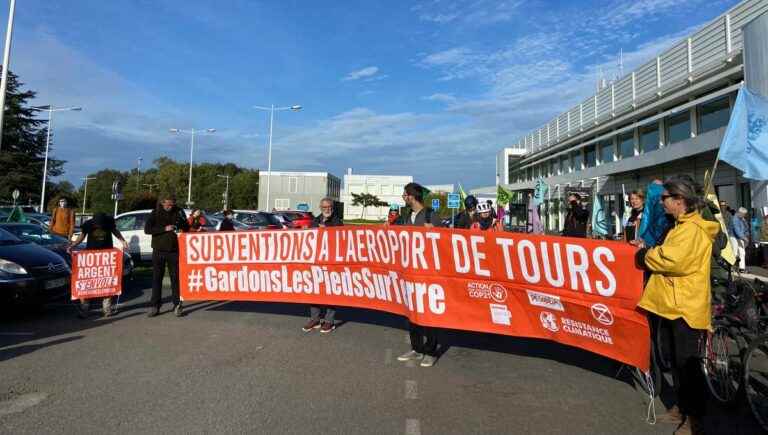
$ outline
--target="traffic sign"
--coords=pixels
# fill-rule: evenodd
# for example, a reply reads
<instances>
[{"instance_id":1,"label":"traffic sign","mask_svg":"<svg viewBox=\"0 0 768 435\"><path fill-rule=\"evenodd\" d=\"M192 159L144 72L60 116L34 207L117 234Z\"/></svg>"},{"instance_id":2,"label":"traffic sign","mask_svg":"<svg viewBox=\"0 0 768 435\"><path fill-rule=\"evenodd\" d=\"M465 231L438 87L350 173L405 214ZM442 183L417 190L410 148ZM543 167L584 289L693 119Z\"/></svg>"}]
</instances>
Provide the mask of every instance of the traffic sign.
<instances>
[{"instance_id":1,"label":"traffic sign","mask_svg":"<svg viewBox=\"0 0 768 435\"><path fill-rule=\"evenodd\" d=\"M433 198L432 201L432 209L435 210L439 210L440 206L440 202L439 198Z\"/></svg>"},{"instance_id":2,"label":"traffic sign","mask_svg":"<svg viewBox=\"0 0 768 435\"><path fill-rule=\"evenodd\" d=\"M456 193L449 193L448 195L447 204L448 202L447 207L450 209L459 209L460 207L460 195Z\"/></svg>"}]
</instances>

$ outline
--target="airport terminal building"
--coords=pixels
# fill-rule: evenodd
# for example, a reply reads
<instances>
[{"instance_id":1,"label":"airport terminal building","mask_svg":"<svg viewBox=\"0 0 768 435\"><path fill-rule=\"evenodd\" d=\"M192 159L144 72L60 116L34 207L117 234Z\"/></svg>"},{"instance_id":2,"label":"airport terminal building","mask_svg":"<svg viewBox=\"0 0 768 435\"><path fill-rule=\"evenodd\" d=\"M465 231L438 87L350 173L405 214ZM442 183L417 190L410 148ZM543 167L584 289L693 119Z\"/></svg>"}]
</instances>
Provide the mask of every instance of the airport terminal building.
<instances>
[{"instance_id":1,"label":"airport terminal building","mask_svg":"<svg viewBox=\"0 0 768 435\"><path fill-rule=\"evenodd\" d=\"M750 88L768 96L768 0L745 0L697 31L617 80L600 84L596 93L558 116L520 139L517 143L500 151L497 156L497 183L516 193L516 200L522 203L540 179L549 185L549 193L541 210L547 230L554 231L561 229L565 211L563 193L568 186L595 187L604 206L620 215L622 211L622 190L644 189L653 180L680 174L689 174L702 184L706 172L712 170L739 89L745 80ZM741 172L719 161L713 183L718 195L734 207L743 206L753 210L768 205L766 182L755 182L741 177Z\"/></svg>"}]
</instances>

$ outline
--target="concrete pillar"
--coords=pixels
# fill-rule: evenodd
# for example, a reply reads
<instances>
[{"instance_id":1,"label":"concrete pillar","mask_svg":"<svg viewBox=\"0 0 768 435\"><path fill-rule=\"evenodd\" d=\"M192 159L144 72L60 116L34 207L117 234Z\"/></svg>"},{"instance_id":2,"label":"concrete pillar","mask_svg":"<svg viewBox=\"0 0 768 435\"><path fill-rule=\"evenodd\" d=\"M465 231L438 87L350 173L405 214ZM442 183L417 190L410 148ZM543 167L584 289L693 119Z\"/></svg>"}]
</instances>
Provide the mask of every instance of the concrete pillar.
<instances>
[{"instance_id":1,"label":"concrete pillar","mask_svg":"<svg viewBox=\"0 0 768 435\"><path fill-rule=\"evenodd\" d=\"M744 44L744 61L745 83L750 91L768 97L768 14L764 14L749 23L742 29ZM751 182L752 207L761 210L768 205L768 182Z\"/></svg>"}]
</instances>

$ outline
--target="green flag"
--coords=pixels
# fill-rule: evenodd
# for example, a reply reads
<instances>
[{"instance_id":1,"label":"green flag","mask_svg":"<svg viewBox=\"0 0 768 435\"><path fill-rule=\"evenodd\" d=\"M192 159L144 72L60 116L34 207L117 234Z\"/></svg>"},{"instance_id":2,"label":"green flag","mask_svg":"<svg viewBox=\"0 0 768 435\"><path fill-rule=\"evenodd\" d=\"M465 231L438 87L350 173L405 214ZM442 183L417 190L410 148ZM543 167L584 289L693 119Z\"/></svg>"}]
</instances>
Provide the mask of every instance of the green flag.
<instances>
[{"instance_id":1,"label":"green flag","mask_svg":"<svg viewBox=\"0 0 768 435\"><path fill-rule=\"evenodd\" d=\"M8 217L7 222L23 223L27 223L29 221L20 206L16 206L12 211Z\"/></svg>"},{"instance_id":2,"label":"green flag","mask_svg":"<svg viewBox=\"0 0 768 435\"><path fill-rule=\"evenodd\" d=\"M512 193L504 189L501 185L497 185L497 204L502 207L503 207L510 203L512 199Z\"/></svg>"},{"instance_id":3,"label":"green flag","mask_svg":"<svg viewBox=\"0 0 768 435\"><path fill-rule=\"evenodd\" d=\"M460 209L464 209L465 200L467 196L467 195L460 183L458 183L458 189L460 197Z\"/></svg>"}]
</instances>

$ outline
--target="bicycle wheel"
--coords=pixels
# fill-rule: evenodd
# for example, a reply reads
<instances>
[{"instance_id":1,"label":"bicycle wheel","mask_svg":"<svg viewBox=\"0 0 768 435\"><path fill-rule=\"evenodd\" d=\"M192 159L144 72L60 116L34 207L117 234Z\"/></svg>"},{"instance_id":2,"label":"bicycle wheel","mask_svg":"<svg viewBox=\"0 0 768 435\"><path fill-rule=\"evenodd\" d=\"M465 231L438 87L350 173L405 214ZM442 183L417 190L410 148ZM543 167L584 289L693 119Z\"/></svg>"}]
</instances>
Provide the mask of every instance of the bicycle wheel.
<instances>
[{"instance_id":1,"label":"bicycle wheel","mask_svg":"<svg viewBox=\"0 0 768 435\"><path fill-rule=\"evenodd\" d=\"M742 379L744 371L742 360L742 348L737 337L724 325L716 325L714 332L706 334L702 347L701 366L709 389L714 398L723 403L729 403L734 401L740 392Z\"/></svg>"},{"instance_id":2,"label":"bicycle wheel","mask_svg":"<svg viewBox=\"0 0 768 435\"><path fill-rule=\"evenodd\" d=\"M763 428L768 430L768 335L762 335L753 340L746 353L744 359L744 366L745 370L744 377L745 392L751 409L754 415Z\"/></svg>"}]
</instances>

